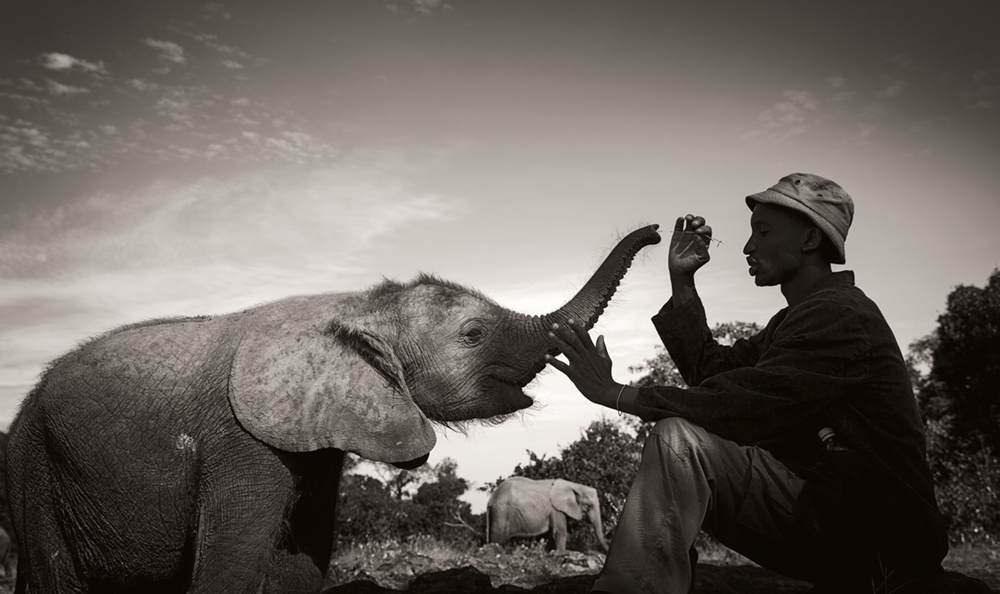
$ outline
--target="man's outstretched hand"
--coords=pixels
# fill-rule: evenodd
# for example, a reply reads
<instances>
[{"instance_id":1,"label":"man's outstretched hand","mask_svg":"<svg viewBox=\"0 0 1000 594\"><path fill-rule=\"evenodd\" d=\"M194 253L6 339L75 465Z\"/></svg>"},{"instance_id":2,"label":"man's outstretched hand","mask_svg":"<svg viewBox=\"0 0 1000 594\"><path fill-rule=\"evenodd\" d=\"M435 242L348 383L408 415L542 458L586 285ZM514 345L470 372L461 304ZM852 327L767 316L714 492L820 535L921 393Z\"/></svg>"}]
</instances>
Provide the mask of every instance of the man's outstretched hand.
<instances>
[{"instance_id":1,"label":"man's outstretched hand","mask_svg":"<svg viewBox=\"0 0 1000 594\"><path fill-rule=\"evenodd\" d=\"M616 404L622 385L615 382L612 376L612 362L607 350L603 335L599 336L595 345L586 330L573 320L569 320L565 327L554 323L549 335L555 345L567 359L568 364L550 355L546 355L546 361L555 368L565 374L589 401L611 408L616 408Z\"/></svg>"}]
</instances>

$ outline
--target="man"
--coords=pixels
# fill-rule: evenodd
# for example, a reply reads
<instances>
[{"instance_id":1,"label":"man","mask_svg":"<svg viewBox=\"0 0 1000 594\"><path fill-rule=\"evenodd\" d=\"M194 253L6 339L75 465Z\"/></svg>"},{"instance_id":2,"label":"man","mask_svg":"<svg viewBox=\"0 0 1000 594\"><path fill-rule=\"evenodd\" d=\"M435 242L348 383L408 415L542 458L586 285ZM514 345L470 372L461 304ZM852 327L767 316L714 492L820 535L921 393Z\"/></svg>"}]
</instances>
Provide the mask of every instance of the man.
<instances>
[{"instance_id":1,"label":"man","mask_svg":"<svg viewBox=\"0 0 1000 594\"><path fill-rule=\"evenodd\" d=\"M814 174L791 174L763 192L748 196L751 232L743 251L757 286L779 286L787 302L759 334L726 347L713 340L694 281L695 272L708 262L711 230L702 217L688 215L677 220L667 255L673 296L651 320L689 388L624 386L615 382L603 335L594 344L581 326L553 327L552 338L569 363L549 356L548 363L568 376L584 396L596 403L657 422L647 442L595 591L688 593L697 555L692 546L700 528L764 567L817 585L816 592L886 593L906 584L937 579L948 546L926 459L923 429L900 348L878 307L857 288L851 271L833 272L830 265L845 263L844 243L853 217L853 200L838 184Z\"/></svg>"}]
</instances>

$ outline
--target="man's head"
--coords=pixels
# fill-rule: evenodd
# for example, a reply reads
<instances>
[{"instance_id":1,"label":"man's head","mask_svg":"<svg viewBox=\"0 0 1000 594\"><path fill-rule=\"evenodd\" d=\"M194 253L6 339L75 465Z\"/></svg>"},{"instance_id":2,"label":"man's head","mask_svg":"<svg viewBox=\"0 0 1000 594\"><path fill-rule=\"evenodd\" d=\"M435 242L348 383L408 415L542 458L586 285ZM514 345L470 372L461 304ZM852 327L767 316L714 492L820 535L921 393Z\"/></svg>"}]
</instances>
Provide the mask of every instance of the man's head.
<instances>
[{"instance_id":1,"label":"man's head","mask_svg":"<svg viewBox=\"0 0 1000 594\"><path fill-rule=\"evenodd\" d=\"M853 217L854 207L851 197L836 183L816 175L796 173L785 177L769 189L746 197L746 203L753 212L751 216L751 237L743 248L758 286L781 285L805 265L816 265L828 267L832 263L841 264L845 262L844 243Z\"/></svg>"}]
</instances>

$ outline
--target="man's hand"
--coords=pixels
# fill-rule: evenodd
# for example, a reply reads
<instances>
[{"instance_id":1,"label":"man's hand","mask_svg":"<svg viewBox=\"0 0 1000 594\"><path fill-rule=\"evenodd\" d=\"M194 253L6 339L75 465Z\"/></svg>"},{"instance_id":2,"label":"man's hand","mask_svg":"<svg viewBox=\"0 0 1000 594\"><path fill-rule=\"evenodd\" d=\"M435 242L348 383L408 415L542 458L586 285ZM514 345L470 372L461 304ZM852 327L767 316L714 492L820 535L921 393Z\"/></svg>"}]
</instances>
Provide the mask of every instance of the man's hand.
<instances>
[{"instance_id":1,"label":"man's hand","mask_svg":"<svg viewBox=\"0 0 1000 594\"><path fill-rule=\"evenodd\" d=\"M703 217L688 214L677 219L670 243L668 258L668 268L671 274L691 275L710 260L709 247L711 242L712 230L706 223Z\"/></svg>"},{"instance_id":2,"label":"man's hand","mask_svg":"<svg viewBox=\"0 0 1000 594\"><path fill-rule=\"evenodd\" d=\"M709 249L712 232L711 227L705 224L705 218L689 214L677 219L671 239L668 256L668 266L673 294L672 303L674 308L689 300L695 291L694 273L710 260Z\"/></svg>"},{"instance_id":3,"label":"man's hand","mask_svg":"<svg viewBox=\"0 0 1000 594\"><path fill-rule=\"evenodd\" d=\"M614 381L612 374L612 363L606 347L603 335L598 337L596 346L592 341L587 331L573 320L569 320L567 326L553 325L549 334L553 342L566 357L568 364L550 355L546 355L546 361L567 376L587 399L595 403L612 408L616 408L616 401L622 386Z\"/></svg>"}]
</instances>

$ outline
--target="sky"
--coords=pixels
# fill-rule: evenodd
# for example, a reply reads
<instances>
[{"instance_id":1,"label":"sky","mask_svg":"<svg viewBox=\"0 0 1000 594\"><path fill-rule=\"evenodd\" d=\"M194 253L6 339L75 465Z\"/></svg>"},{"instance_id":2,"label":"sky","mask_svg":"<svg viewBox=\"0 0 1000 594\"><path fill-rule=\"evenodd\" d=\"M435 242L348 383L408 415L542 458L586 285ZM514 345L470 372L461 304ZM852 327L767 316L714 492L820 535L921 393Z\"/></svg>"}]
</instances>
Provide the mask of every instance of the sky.
<instances>
[{"instance_id":1,"label":"sky","mask_svg":"<svg viewBox=\"0 0 1000 594\"><path fill-rule=\"evenodd\" d=\"M1000 259L1000 47L994 34L1000 7L995 1L937 2L655 1L475 0L167 2L17 0L6 7L0 28L0 426L6 426L48 362L89 338L126 323L157 317L227 313L291 295L362 290L386 278L405 281L424 271L479 290L506 307L533 315L555 310L578 290L621 235L652 222L668 232L678 215L704 215L720 241L696 279L711 323L737 321L764 323L785 303L777 288L755 288L742 252L750 228L745 198L792 172L816 173L840 183L855 200L856 214L846 244L847 268L882 310L902 348L933 330L951 291L960 284L983 286ZM578 439L590 422L617 414L587 402L560 373L550 369L529 386L537 407L500 426L441 432L430 463L451 457L473 488L510 473L532 453L551 456ZM649 320L670 294L665 241L642 252L592 335L605 334L618 382L639 377L629 369L654 356L658 341ZM470 492L474 512L482 510L486 495Z\"/></svg>"}]
</instances>

